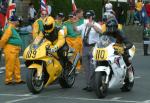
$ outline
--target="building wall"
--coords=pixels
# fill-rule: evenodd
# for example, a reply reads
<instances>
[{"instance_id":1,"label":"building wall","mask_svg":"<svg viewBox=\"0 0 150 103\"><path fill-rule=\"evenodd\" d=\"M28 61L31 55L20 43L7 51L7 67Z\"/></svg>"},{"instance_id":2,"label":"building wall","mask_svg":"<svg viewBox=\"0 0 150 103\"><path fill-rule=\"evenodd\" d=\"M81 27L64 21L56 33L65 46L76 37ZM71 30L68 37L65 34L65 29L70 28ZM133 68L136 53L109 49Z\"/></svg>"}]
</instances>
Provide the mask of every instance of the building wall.
<instances>
[{"instance_id":1,"label":"building wall","mask_svg":"<svg viewBox=\"0 0 150 103\"><path fill-rule=\"evenodd\" d=\"M28 16L28 6L31 1L32 0L17 0L15 1L16 3L16 12L17 16L22 16L23 18L27 18Z\"/></svg>"}]
</instances>

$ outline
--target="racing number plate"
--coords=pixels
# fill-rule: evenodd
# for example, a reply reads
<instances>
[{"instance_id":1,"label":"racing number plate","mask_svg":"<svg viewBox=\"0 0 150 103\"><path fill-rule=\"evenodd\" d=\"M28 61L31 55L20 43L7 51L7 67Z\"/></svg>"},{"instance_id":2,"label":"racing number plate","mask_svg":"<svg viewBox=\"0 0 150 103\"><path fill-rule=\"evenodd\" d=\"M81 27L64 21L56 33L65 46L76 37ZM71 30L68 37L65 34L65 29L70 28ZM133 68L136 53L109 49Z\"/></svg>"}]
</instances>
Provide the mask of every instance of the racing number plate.
<instances>
[{"instance_id":1,"label":"racing number plate","mask_svg":"<svg viewBox=\"0 0 150 103\"><path fill-rule=\"evenodd\" d=\"M94 59L99 61L106 60L107 60L108 54L108 50L104 48L98 48L97 47L96 52L94 56Z\"/></svg>"},{"instance_id":2,"label":"racing number plate","mask_svg":"<svg viewBox=\"0 0 150 103\"><path fill-rule=\"evenodd\" d=\"M26 58L35 58L37 53L37 51L33 49L31 51L30 49L27 53Z\"/></svg>"}]
</instances>

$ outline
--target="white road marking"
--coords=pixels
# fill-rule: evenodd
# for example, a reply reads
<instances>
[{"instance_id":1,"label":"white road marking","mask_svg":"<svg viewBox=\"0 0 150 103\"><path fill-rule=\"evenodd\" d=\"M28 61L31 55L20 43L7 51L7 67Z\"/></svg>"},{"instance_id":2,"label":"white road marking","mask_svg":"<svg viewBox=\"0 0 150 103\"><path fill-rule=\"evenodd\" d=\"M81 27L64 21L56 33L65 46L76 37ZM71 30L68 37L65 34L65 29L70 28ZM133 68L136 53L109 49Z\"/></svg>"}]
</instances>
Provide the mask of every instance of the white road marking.
<instances>
[{"instance_id":1,"label":"white road marking","mask_svg":"<svg viewBox=\"0 0 150 103\"><path fill-rule=\"evenodd\" d=\"M141 103L150 103L150 100L146 100Z\"/></svg>"},{"instance_id":2,"label":"white road marking","mask_svg":"<svg viewBox=\"0 0 150 103\"><path fill-rule=\"evenodd\" d=\"M133 78L137 79L142 78L140 76L136 76Z\"/></svg>"},{"instance_id":3,"label":"white road marking","mask_svg":"<svg viewBox=\"0 0 150 103\"><path fill-rule=\"evenodd\" d=\"M104 102L108 102L123 103L150 103L150 100L140 101L136 101L132 100L134 101L130 100L119 100L123 97L116 97L108 99L99 99L85 98L80 98L76 97L78 98L68 97L64 97L60 96L62 97L53 97L51 98L60 99L73 100L88 101L95 101ZM19 99L11 100L4 103L14 103L22 101L24 101L37 98L38 97L50 97L48 96L32 95L32 93L28 93L30 94L0 94L0 96L7 96L14 97L15 96L21 98ZM23 98L24 97L26 98Z\"/></svg>"},{"instance_id":4,"label":"white road marking","mask_svg":"<svg viewBox=\"0 0 150 103\"><path fill-rule=\"evenodd\" d=\"M27 100L37 98L39 96L31 96L29 97L18 99L13 100L5 102L6 103L14 103Z\"/></svg>"},{"instance_id":5,"label":"white road marking","mask_svg":"<svg viewBox=\"0 0 150 103\"><path fill-rule=\"evenodd\" d=\"M112 98L112 100L118 100L122 98L123 97L116 97Z\"/></svg>"},{"instance_id":6,"label":"white road marking","mask_svg":"<svg viewBox=\"0 0 150 103\"><path fill-rule=\"evenodd\" d=\"M69 99L73 100L77 100L90 101L96 101L107 102L111 101L109 102L113 102L126 103L137 103L139 101L134 101L122 100L108 99L96 99L82 98L78 98L64 97L57 97L55 98L62 99L68 99L69 101Z\"/></svg>"},{"instance_id":7,"label":"white road marking","mask_svg":"<svg viewBox=\"0 0 150 103\"><path fill-rule=\"evenodd\" d=\"M32 96L32 94L30 93L28 94L0 94L0 96L14 96L21 97Z\"/></svg>"},{"instance_id":8,"label":"white road marking","mask_svg":"<svg viewBox=\"0 0 150 103\"><path fill-rule=\"evenodd\" d=\"M1 74L5 71L0 71L0 75Z\"/></svg>"}]
</instances>

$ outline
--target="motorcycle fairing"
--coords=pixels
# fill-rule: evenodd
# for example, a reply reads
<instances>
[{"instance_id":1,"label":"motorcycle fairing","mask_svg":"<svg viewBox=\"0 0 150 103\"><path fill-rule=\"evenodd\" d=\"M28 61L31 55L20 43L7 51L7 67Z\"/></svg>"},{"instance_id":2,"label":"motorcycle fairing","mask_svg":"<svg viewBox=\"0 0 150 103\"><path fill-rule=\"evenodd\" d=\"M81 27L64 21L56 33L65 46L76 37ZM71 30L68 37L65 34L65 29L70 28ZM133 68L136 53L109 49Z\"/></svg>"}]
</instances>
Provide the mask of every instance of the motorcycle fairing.
<instances>
[{"instance_id":1,"label":"motorcycle fairing","mask_svg":"<svg viewBox=\"0 0 150 103\"><path fill-rule=\"evenodd\" d=\"M48 46L52 47L53 46L51 42L45 39L40 38L36 38L33 43L28 46L25 50L23 56L26 61L29 61L33 63L33 64L28 65L28 68L32 68L37 69L37 74L40 78L42 75L42 71L44 68L42 64L34 63L34 61L39 61L37 60L44 62L45 62L46 66L47 74L48 72L49 77L45 85L45 87L46 87L58 78L62 72L60 71L62 71L62 67L59 60L54 57L58 57L57 53L56 52L51 55L47 55L46 52L46 47Z\"/></svg>"},{"instance_id":2,"label":"motorcycle fairing","mask_svg":"<svg viewBox=\"0 0 150 103\"><path fill-rule=\"evenodd\" d=\"M31 64L31 65L27 67L30 69L37 69L37 77L41 78L42 74L42 65L38 64Z\"/></svg>"},{"instance_id":3,"label":"motorcycle fairing","mask_svg":"<svg viewBox=\"0 0 150 103\"><path fill-rule=\"evenodd\" d=\"M109 80L110 71L110 67L106 66L98 66L95 70L95 72L105 72L107 76L106 75L106 79L105 83L107 84Z\"/></svg>"},{"instance_id":4,"label":"motorcycle fairing","mask_svg":"<svg viewBox=\"0 0 150 103\"><path fill-rule=\"evenodd\" d=\"M54 81L61 75L62 67L59 61L55 59L52 59L51 63L48 64L46 68L47 71L49 75L49 78L46 84L44 85L47 86L52 83L54 82L52 81Z\"/></svg>"}]
</instances>

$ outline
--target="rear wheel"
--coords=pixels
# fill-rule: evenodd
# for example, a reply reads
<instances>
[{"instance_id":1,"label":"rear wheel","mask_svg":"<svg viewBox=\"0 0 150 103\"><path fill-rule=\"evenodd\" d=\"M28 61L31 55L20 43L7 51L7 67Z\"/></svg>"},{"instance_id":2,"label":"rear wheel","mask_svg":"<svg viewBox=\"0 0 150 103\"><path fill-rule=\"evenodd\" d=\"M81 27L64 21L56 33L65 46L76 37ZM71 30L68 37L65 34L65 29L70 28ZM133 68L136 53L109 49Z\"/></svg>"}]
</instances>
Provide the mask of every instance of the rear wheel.
<instances>
[{"instance_id":1,"label":"rear wheel","mask_svg":"<svg viewBox=\"0 0 150 103\"><path fill-rule=\"evenodd\" d=\"M107 88L108 90L107 84L105 84L106 76L106 74L101 72L96 72L95 75L95 88L96 96L97 94L98 98L102 98L106 97L107 93Z\"/></svg>"},{"instance_id":2,"label":"rear wheel","mask_svg":"<svg viewBox=\"0 0 150 103\"><path fill-rule=\"evenodd\" d=\"M72 63L70 62L69 61L66 67L63 72L62 77L59 78L59 82L62 88L71 88L73 85L75 81L75 70L76 69L72 70ZM72 72L71 73L71 71L72 71Z\"/></svg>"},{"instance_id":3,"label":"rear wheel","mask_svg":"<svg viewBox=\"0 0 150 103\"><path fill-rule=\"evenodd\" d=\"M34 94L40 93L43 89L44 85L44 81L42 77L40 80L37 76L37 70L35 69L28 69L27 76L26 77L27 81L26 79L27 83L27 86L31 93L32 92Z\"/></svg>"}]
</instances>

